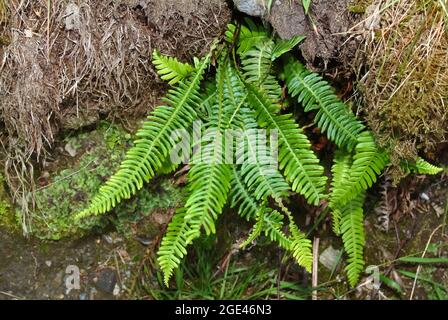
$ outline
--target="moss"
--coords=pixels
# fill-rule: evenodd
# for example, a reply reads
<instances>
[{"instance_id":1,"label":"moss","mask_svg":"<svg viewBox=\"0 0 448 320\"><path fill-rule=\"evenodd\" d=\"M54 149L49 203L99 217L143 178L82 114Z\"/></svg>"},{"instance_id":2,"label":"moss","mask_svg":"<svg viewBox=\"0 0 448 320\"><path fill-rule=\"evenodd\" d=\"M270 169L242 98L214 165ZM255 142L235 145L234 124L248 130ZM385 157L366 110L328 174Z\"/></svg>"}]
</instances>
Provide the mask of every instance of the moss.
<instances>
[{"instance_id":1,"label":"moss","mask_svg":"<svg viewBox=\"0 0 448 320\"><path fill-rule=\"evenodd\" d=\"M142 189L132 200L124 202L116 208L113 214L89 217L78 221L73 219L75 213L80 211L87 205L90 198L94 196L100 187L119 165L130 143L131 136L116 126L112 126L107 123L101 123L96 131L83 133L64 139L64 143L77 152L77 159L73 160L69 158L60 160L66 168L56 169L50 173L50 180L47 185L36 191L35 195L36 203L36 209L32 216L32 234L41 239L57 240L68 237L77 238L96 230L100 231L109 226L114 225L122 232L129 232L131 222L136 221L146 216L154 209L175 206L178 201L180 193L169 182L165 182L158 185L149 185Z\"/></svg>"},{"instance_id":2,"label":"moss","mask_svg":"<svg viewBox=\"0 0 448 320\"><path fill-rule=\"evenodd\" d=\"M349 12L357 14L364 14L369 6L373 3L373 0L354 0L349 3L348 8Z\"/></svg>"},{"instance_id":3,"label":"moss","mask_svg":"<svg viewBox=\"0 0 448 320\"><path fill-rule=\"evenodd\" d=\"M18 226L17 226L14 214L10 200L4 186L5 184L3 175L0 174L0 226L6 227L10 230L14 230L14 231L18 230Z\"/></svg>"},{"instance_id":4,"label":"moss","mask_svg":"<svg viewBox=\"0 0 448 320\"><path fill-rule=\"evenodd\" d=\"M374 133L379 144L388 150L393 164L392 177L395 182L405 174L397 167L402 159L413 161L419 155L437 162L437 148L446 140L448 124L446 115L448 111L448 101L446 93L448 89L448 53L446 49L448 45L448 37L444 29L447 25L443 11L436 1L400 2L387 8L382 17L381 28L375 32L380 34L367 47L369 73L361 90L364 91L366 100L365 113L367 121ZM431 38L431 46L426 45Z\"/></svg>"}]
</instances>

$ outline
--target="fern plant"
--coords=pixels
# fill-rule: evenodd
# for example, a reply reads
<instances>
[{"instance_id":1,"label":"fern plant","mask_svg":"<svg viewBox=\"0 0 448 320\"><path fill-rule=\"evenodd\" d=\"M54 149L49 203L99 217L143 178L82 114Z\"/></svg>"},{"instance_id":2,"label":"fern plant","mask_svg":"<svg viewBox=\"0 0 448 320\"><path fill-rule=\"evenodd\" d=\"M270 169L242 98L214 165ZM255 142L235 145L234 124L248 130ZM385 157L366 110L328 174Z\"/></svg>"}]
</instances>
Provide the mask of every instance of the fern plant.
<instances>
[{"instance_id":1,"label":"fern plant","mask_svg":"<svg viewBox=\"0 0 448 320\"><path fill-rule=\"evenodd\" d=\"M328 203L332 213L334 231L341 236L348 258L346 268L350 284L355 286L364 267L363 250L365 239L363 224L363 202L366 191L375 181L388 162L387 154L377 147L372 135L336 95L330 85L320 76L307 70L301 63L286 55L304 38L299 36L289 40L278 39L264 28L247 19L245 24L228 26L224 43L213 45L210 53L201 59L195 58L192 66L154 51L153 61L161 77L172 86L162 105L154 109L138 131L134 147L130 149L118 170L104 185L85 210L77 214L76 219L109 211L119 202L130 197L157 174L173 172L179 165L171 160L171 152L178 142L171 134L179 129L194 135L193 122L199 118L203 123L203 133L193 147L188 176L188 194L183 208L177 209L158 250L158 261L167 286L174 271L187 253L187 247L202 234L216 233L216 222L226 206L230 206L243 218L254 223L253 227L242 247L246 246L260 236L265 236L289 252L298 264L310 272L312 263L311 242L299 228L285 204L292 193L300 194L310 204L318 206ZM299 101L305 112L315 112L315 124L339 147L332 169L333 177L329 194L324 168L311 147L311 143L293 115L282 111L282 93L277 70L283 67L288 92ZM278 155L262 153L256 148L258 140L266 141L275 132L277 140L268 142L269 147L278 147ZM243 144L229 145L223 142L228 130L236 130ZM437 169L420 161L415 166L429 173L436 173ZM216 73L204 81L204 72L214 66ZM232 161L223 160L222 156L231 148ZM265 129L260 136L254 133L259 129ZM254 156L257 161L246 161Z\"/></svg>"}]
</instances>

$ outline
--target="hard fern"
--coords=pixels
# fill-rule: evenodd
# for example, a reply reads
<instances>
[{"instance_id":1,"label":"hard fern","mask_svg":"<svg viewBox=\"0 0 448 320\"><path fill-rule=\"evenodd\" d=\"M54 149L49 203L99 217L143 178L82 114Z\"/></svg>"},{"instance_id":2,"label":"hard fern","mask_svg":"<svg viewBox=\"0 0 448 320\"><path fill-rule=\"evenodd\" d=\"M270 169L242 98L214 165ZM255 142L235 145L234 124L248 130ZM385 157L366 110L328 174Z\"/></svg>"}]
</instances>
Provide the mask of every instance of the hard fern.
<instances>
[{"instance_id":1,"label":"hard fern","mask_svg":"<svg viewBox=\"0 0 448 320\"><path fill-rule=\"evenodd\" d=\"M306 112L316 110L315 123L322 131L326 133L329 139L333 141L340 147L344 147L350 150L356 145L358 136L365 128L363 124L357 120L355 116L335 94L331 86L317 74L309 71L298 61L289 60L284 69L288 90L293 97L297 97L298 101L302 104Z\"/></svg>"},{"instance_id":2,"label":"hard fern","mask_svg":"<svg viewBox=\"0 0 448 320\"><path fill-rule=\"evenodd\" d=\"M163 238L157 254L158 256L158 261L161 271L163 272L165 285L168 286L169 282L174 270L178 267L182 259L187 253L186 247L190 244L191 240L189 236L191 229L187 219L185 219L186 213L186 209L182 208L177 210L172 220L169 224L166 232Z\"/></svg>"},{"instance_id":3,"label":"hard fern","mask_svg":"<svg viewBox=\"0 0 448 320\"><path fill-rule=\"evenodd\" d=\"M332 172L332 178L330 199L329 206L332 211L333 232L334 231L336 235L340 235L340 227L341 213L340 209L338 205L337 199L341 197L341 193L344 193L344 187L350 179L350 170L352 162L352 155L342 151L336 151L334 158L334 163L331 170Z\"/></svg>"},{"instance_id":4,"label":"hard fern","mask_svg":"<svg viewBox=\"0 0 448 320\"><path fill-rule=\"evenodd\" d=\"M271 130L277 130L279 145L279 155L278 159L280 168L291 185L292 190L305 196L309 203L316 205L325 197L325 187L327 178L323 173L324 169L319 163L319 161L311 149L311 145L308 139L292 118L291 114L281 115L277 115L280 109L279 105L275 104L265 95L250 84L246 84L249 95L250 104L257 114L257 121L261 127L267 128Z\"/></svg>"},{"instance_id":5,"label":"hard fern","mask_svg":"<svg viewBox=\"0 0 448 320\"><path fill-rule=\"evenodd\" d=\"M222 154L220 148L222 148L222 143L221 138L225 128L229 126L229 116L233 107L224 105L224 85L227 69L225 61L218 68L216 79L217 79L217 104L210 118L210 123L213 127L215 136L215 140L211 143L205 144L201 152L193 156L191 169L189 173L189 187L190 195L186 202L185 207L187 210L186 217L189 221L191 228L189 235L189 239L193 239L199 236L202 226L207 234L216 233L215 222L227 201L228 192L230 188L231 173L230 166L222 163ZM209 140L206 136L204 140Z\"/></svg>"},{"instance_id":6,"label":"hard fern","mask_svg":"<svg viewBox=\"0 0 448 320\"><path fill-rule=\"evenodd\" d=\"M164 161L173 145L170 135L176 129L192 123L196 117L195 108L199 102L198 95L199 87L205 68L209 65L210 55L207 54L191 77L182 81L174 88L170 90L164 101L167 105L157 107L148 118L136 135L137 139L134 146L127 153L125 159L121 164L119 169L100 189L99 193L91 202L89 207L77 215L77 219L93 214L106 213L123 199L128 199L138 190L142 188L144 182L148 182L156 173Z\"/></svg>"},{"instance_id":7,"label":"hard fern","mask_svg":"<svg viewBox=\"0 0 448 320\"><path fill-rule=\"evenodd\" d=\"M240 170L242 176L247 187L257 200L265 200L269 197L278 200L288 195L289 187L281 174L277 169L275 159L273 155L267 154L267 150L261 150L260 146L264 146L266 141L258 141L260 133L257 130L257 123L254 117L254 113L247 110L243 111L244 134L244 151L237 160L237 163L242 163Z\"/></svg>"},{"instance_id":8,"label":"hard fern","mask_svg":"<svg viewBox=\"0 0 448 320\"><path fill-rule=\"evenodd\" d=\"M363 253L365 242L364 222L363 215L363 208L365 193L362 192L349 202L339 208L341 214L340 227L340 231L344 245L344 248L348 255L346 270L350 285L355 286L359 279L361 273L364 267L364 257Z\"/></svg>"},{"instance_id":9,"label":"hard fern","mask_svg":"<svg viewBox=\"0 0 448 320\"><path fill-rule=\"evenodd\" d=\"M366 131L359 135L353 158L353 162L350 168L350 176L347 182L334 191L332 201L340 205L343 205L356 197L362 192L371 187L376 182L377 177L388 163L388 156L378 148L371 133Z\"/></svg>"},{"instance_id":10,"label":"hard fern","mask_svg":"<svg viewBox=\"0 0 448 320\"><path fill-rule=\"evenodd\" d=\"M162 80L167 81L171 86L182 80L186 78L194 71L194 67L189 64L180 62L175 58L162 55L155 49L153 52L153 59L152 61L156 69Z\"/></svg>"},{"instance_id":11,"label":"hard fern","mask_svg":"<svg viewBox=\"0 0 448 320\"><path fill-rule=\"evenodd\" d=\"M433 165L424 159L420 157L419 156L415 162L416 163L411 163L403 161L402 166L403 169L408 173L414 173L431 175L435 175L443 171L444 169L440 167Z\"/></svg>"},{"instance_id":12,"label":"hard fern","mask_svg":"<svg viewBox=\"0 0 448 320\"><path fill-rule=\"evenodd\" d=\"M154 63L161 77L173 85L165 100L166 104L154 110L137 134L138 140L129 151L118 172L100 189L100 193L78 217L106 212L122 200L131 196L157 173L171 173L177 166L167 157L175 143L170 135L175 129L185 129L188 133L194 120L201 119L205 125L205 134L196 146L196 152L190 162L188 177L188 195L184 208L177 210L162 241L158 255L158 261L163 273L165 285L187 252L187 246L203 232L209 234L216 232L216 221L228 203L241 217L256 222L245 244L263 235L292 254L297 263L310 271L312 263L311 242L295 223L292 214L282 203L292 191L302 194L310 204L319 205L326 197L326 176L318 158L311 149L310 142L291 114L281 114L282 89L277 79L276 68L282 62L278 58L295 47L304 37L299 37L288 40L280 40L248 19L244 25L229 25L225 38L230 44L227 50L219 50L214 66L217 74L201 84L204 71L209 65L210 55L201 60L194 58L194 67L154 52ZM388 161L388 156L376 146L373 136L338 97L328 83L296 61L287 60L284 74L289 91L303 106L306 112L316 111L315 123L341 150L335 154L329 206L332 211L334 232L341 235L348 257L347 273L351 286L355 285L364 266L363 257L364 236L362 210L365 192L376 180ZM258 154L257 141L249 132L266 128L269 134L278 134L278 167L272 166L273 154ZM245 139L243 151L237 148L236 164L223 161L222 156L228 150L224 140L227 129L246 132L238 136ZM423 160L407 167L422 173L435 173L441 170ZM238 160L246 160L256 153L257 157L254 163Z\"/></svg>"}]
</instances>

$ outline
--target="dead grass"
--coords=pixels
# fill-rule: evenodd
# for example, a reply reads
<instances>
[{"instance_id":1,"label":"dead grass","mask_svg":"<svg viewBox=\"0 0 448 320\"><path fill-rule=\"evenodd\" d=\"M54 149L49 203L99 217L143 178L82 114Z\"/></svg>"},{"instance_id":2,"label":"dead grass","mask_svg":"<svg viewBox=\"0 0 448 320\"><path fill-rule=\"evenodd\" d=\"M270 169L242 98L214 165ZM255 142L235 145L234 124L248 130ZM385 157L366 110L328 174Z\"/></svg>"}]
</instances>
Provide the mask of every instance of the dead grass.
<instances>
[{"instance_id":1,"label":"dead grass","mask_svg":"<svg viewBox=\"0 0 448 320\"><path fill-rule=\"evenodd\" d=\"M51 150L57 135L61 130L76 129L95 123L101 118L121 119L126 122L135 122L151 110L167 87L159 80L151 64L151 52L155 48L184 60L191 59L193 55L201 55L208 51L209 44L222 33L230 17L230 11L225 2L218 0L162 0L122 0L114 1L92 0L65 1L43 0L0 0L0 25L4 24L3 31L0 26L0 39L9 39L4 46L0 45L0 128L2 132L7 162L5 176L9 176L12 190L20 193L15 199L26 198L23 193L31 187L33 161L42 162ZM3 23L2 12L10 12L8 24Z\"/></svg>"},{"instance_id":2,"label":"dead grass","mask_svg":"<svg viewBox=\"0 0 448 320\"><path fill-rule=\"evenodd\" d=\"M393 163L397 165L402 158L413 160L419 153L435 161L437 148L446 141L448 130L448 51L447 16L441 3L446 0L435 1L427 0L396 0L392 1L376 0L373 4L385 9L381 13L381 25L371 33L372 39L367 46L368 74L362 84L366 100L364 111L369 124L375 133L379 143L391 151Z\"/></svg>"}]
</instances>

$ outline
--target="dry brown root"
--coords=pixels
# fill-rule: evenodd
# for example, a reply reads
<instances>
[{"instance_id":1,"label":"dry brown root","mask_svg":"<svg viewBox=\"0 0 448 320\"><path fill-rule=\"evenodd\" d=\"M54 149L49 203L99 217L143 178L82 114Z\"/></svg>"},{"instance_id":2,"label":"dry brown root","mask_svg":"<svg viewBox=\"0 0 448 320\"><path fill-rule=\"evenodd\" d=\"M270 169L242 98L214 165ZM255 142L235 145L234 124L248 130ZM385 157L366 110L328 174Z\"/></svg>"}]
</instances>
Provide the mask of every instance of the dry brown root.
<instances>
[{"instance_id":1,"label":"dry brown root","mask_svg":"<svg viewBox=\"0 0 448 320\"><path fill-rule=\"evenodd\" d=\"M32 160L41 162L53 145L58 133L68 129L77 129L96 123L100 118L121 119L132 123L140 119L152 109L167 87L158 79L151 62L151 54L154 48L185 61L205 53L214 39L222 34L230 18L231 12L224 0L121 0L117 1L97 0L62 1L46 0L24 1L18 0L0 1L0 129L9 164L6 168L11 188L16 200L25 196L16 196L32 186L32 175L19 168L32 166Z\"/></svg>"}]
</instances>

